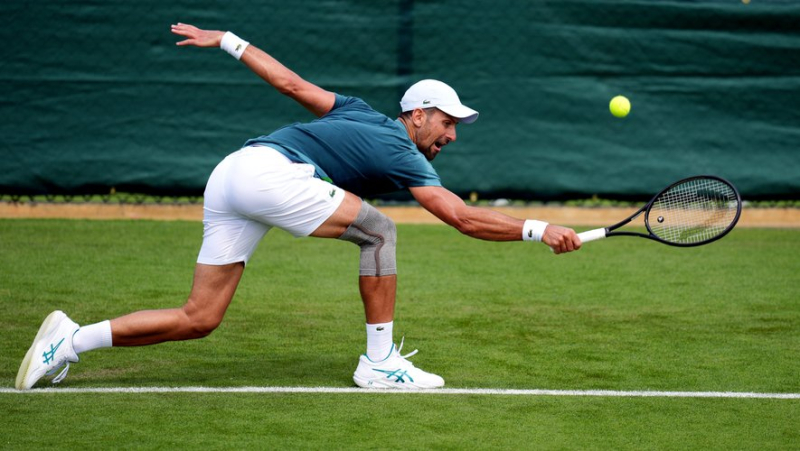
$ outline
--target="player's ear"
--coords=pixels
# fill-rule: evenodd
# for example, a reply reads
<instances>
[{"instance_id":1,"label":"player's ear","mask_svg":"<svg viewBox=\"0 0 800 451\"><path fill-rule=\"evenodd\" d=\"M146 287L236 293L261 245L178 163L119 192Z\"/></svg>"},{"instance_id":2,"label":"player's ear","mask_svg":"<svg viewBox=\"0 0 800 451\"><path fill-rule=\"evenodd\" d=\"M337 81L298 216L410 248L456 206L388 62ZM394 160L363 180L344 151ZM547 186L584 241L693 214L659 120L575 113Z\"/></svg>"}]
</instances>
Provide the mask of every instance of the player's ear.
<instances>
[{"instance_id":1,"label":"player's ear","mask_svg":"<svg viewBox=\"0 0 800 451\"><path fill-rule=\"evenodd\" d=\"M411 119L414 126L419 127L423 126L427 119L427 114L425 110L420 108L417 108L412 111Z\"/></svg>"}]
</instances>

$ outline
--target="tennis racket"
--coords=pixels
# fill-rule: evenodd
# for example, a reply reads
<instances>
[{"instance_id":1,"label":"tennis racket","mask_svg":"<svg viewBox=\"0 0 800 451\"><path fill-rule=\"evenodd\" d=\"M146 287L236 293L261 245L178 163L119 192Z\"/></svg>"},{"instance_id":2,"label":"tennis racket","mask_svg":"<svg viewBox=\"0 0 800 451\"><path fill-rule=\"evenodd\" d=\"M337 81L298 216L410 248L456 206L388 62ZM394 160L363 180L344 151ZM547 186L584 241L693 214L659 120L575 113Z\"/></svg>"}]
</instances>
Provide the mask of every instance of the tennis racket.
<instances>
[{"instance_id":1,"label":"tennis racket","mask_svg":"<svg viewBox=\"0 0 800 451\"><path fill-rule=\"evenodd\" d=\"M740 217L742 205L740 194L731 183L719 177L704 175L687 178L673 183L656 195L643 207L626 219L612 226L579 233L578 236L583 243L613 236L636 236L650 239L673 246L686 247L703 245L720 239L733 229ZM644 212L644 223L648 234L616 230L629 223Z\"/></svg>"}]
</instances>

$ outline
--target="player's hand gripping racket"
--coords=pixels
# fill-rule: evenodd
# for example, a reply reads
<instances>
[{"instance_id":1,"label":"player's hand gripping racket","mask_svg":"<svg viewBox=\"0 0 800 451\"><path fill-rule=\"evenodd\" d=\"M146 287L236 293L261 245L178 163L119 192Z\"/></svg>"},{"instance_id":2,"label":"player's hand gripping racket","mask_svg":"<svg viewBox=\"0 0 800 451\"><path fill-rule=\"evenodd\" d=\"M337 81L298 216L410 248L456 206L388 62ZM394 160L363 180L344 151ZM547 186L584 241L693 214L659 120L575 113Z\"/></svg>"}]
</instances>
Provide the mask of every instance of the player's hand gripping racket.
<instances>
[{"instance_id":1,"label":"player's hand gripping racket","mask_svg":"<svg viewBox=\"0 0 800 451\"><path fill-rule=\"evenodd\" d=\"M579 233L578 236L583 243L613 236L637 236L651 239L669 245L686 247L703 245L721 238L733 229L741 214L741 198L739 192L730 182L715 176L695 176L675 182L656 195L642 208L626 219L612 226ZM644 224L649 234L616 230L629 223L644 212Z\"/></svg>"}]
</instances>

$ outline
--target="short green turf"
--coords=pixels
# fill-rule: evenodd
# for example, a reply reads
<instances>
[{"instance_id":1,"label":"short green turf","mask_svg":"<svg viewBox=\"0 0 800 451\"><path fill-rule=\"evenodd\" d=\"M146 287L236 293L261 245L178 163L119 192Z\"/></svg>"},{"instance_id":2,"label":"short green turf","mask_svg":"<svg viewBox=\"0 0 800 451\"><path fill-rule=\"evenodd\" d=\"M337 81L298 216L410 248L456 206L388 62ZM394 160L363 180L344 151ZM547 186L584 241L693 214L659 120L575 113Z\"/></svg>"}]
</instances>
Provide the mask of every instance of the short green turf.
<instances>
[{"instance_id":1,"label":"short green turf","mask_svg":"<svg viewBox=\"0 0 800 451\"><path fill-rule=\"evenodd\" d=\"M800 259L800 230L738 229L716 244L683 250L632 237L590 242L577 254L554 256L542 244L481 242L467 238L444 226L399 225L399 281L396 336L406 335L406 350L421 350L412 360L422 368L442 375L450 388L586 389L800 393L800 291L796 282ZM238 448L441 449L534 447L540 449L791 449L799 444L800 400L320 394L1 394L0 446L11 450L63 444L70 448ZM115 348L83 354L62 386L75 388L149 386L304 386L353 387L351 376L364 345L364 321L357 288L358 248L335 240L297 239L273 230L255 253L222 326L207 339L141 348ZM33 220L0 220L1 387L12 388L18 365L44 316L59 308L83 325L139 309L181 306L188 292L203 225L191 222Z\"/></svg>"}]
</instances>

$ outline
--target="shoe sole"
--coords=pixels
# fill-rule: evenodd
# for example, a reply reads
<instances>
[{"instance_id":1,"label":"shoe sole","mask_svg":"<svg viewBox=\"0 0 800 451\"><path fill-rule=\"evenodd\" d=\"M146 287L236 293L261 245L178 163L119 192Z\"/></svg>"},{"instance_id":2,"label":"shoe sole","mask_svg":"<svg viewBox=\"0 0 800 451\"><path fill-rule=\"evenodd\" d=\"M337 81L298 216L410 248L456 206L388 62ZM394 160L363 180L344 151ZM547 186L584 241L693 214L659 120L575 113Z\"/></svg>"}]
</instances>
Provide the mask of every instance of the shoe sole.
<instances>
[{"instance_id":1,"label":"shoe sole","mask_svg":"<svg viewBox=\"0 0 800 451\"><path fill-rule=\"evenodd\" d=\"M354 375L353 379L356 385L362 388L380 390L394 389L407 390L419 390L441 388L445 385L444 384L435 386L424 387L410 383L394 383L381 378L379 379L364 379Z\"/></svg>"},{"instance_id":2,"label":"shoe sole","mask_svg":"<svg viewBox=\"0 0 800 451\"><path fill-rule=\"evenodd\" d=\"M15 384L16 389L21 390L26 390L31 388L36 382L36 381L28 385L25 383L30 375L31 365L37 345L44 336L54 322L59 321L61 318L66 316L62 311L54 311L48 315L42 324L31 346L25 356L19 369Z\"/></svg>"}]
</instances>

